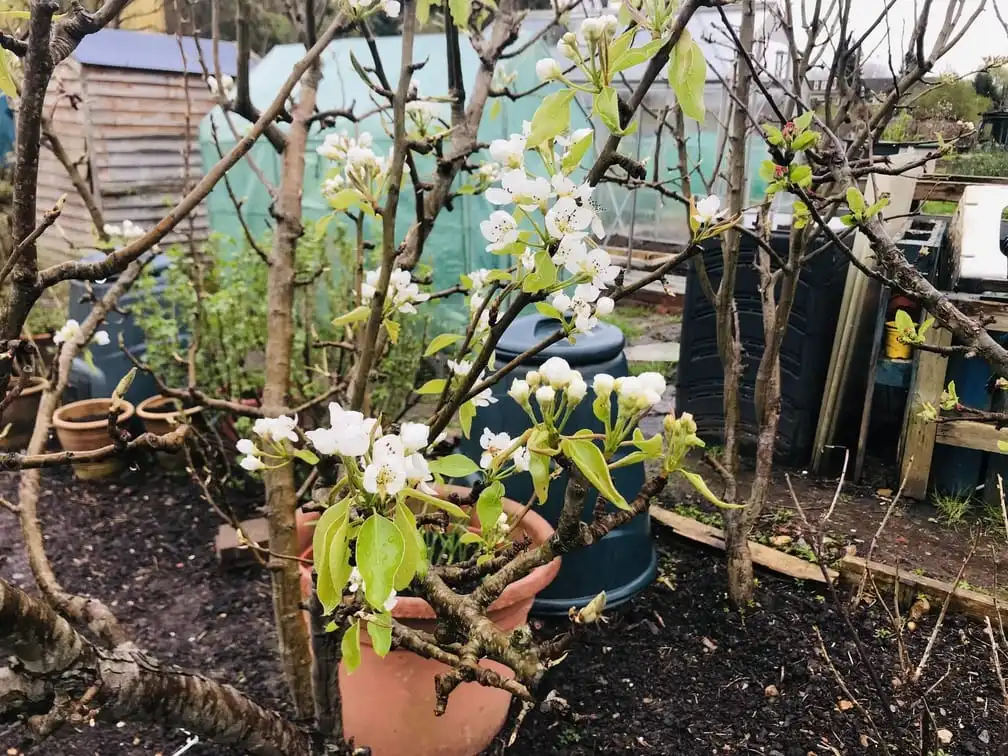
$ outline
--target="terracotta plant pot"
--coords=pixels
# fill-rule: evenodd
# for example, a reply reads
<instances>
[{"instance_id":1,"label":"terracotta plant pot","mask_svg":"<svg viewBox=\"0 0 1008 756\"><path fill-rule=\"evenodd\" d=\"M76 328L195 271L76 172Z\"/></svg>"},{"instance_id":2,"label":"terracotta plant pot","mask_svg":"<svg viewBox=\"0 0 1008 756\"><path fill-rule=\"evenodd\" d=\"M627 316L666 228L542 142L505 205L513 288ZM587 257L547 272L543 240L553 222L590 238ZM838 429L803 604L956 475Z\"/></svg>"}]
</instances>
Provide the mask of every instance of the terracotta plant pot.
<instances>
[{"instance_id":1,"label":"terracotta plant pot","mask_svg":"<svg viewBox=\"0 0 1008 756\"><path fill-rule=\"evenodd\" d=\"M58 408L53 415L53 423L63 450L74 452L94 451L110 444L107 416L112 400L106 397L77 401ZM74 463L73 467L76 477L85 480L105 478L115 474L122 468L123 462L121 457L113 457L99 462L81 463ZM118 420L119 425L124 423L134 416L134 408L132 404L123 400Z\"/></svg>"},{"instance_id":2,"label":"terracotta plant pot","mask_svg":"<svg viewBox=\"0 0 1008 756\"><path fill-rule=\"evenodd\" d=\"M182 402L177 398L155 395L144 400L137 405L136 414L142 420L146 431L158 435L165 435L175 430L178 426L179 408ZM170 469L181 469L185 467L186 461L185 455L180 452L158 452L157 455L163 467ZM192 407L182 411L187 421L200 412L201 407Z\"/></svg>"},{"instance_id":3,"label":"terracotta plant pot","mask_svg":"<svg viewBox=\"0 0 1008 756\"><path fill-rule=\"evenodd\" d=\"M41 378L30 378L28 384L4 411L0 423L0 430L9 423L11 427L6 436L0 440L0 451L7 452L21 450L27 446L34 428L37 413L42 394L48 382Z\"/></svg>"},{"instance_id":4,"label":"terracotta plant pot","mask_svg":"<svg viewBox=\"0 0 1008 756\"><path fill-rule=\"evenodd\" d=\"M434 715L435 697L434 676L449 669L444 665L398 648L381 659L371 649L369 635L361 631L361 665L351 674L340 668L344 731L359 745L369 747L373 756L476 756L488 746L504 724L512 698L506 691L465 682L450 696L445 714L439 718ZM500 629L511 630L526 622L535 596L555 578L561 564L558 558L509 586L489 609L488 615ZM432 607L419 597L400 597L392 613L396 619L412 627L433 633L436 615ZM528 536L537 546L553 534L553 527L538 514L528 511L517 531L518 537ZM312 567L301 564L302 589L306 596L312 591ZM524 506L504 498L504 510L511 516L519 514ZM482 664L510 677L511 671L499 663L483 660ZM310 548L301 556L309 560L313 555ZM465 489L448 487L464 494Z\"/></svg>"}]
</instances>

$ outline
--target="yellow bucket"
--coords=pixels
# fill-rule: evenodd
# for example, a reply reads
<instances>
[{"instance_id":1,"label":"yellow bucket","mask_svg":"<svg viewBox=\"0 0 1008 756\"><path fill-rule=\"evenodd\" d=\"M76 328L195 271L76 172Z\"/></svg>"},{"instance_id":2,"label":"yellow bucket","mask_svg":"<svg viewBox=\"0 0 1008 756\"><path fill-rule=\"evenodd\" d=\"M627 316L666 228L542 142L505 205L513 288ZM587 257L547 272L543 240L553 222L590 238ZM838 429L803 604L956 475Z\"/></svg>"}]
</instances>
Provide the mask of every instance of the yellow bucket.
<instances>
[{"instance_id":1,"label":"yellow bucket","mask_svg":"<svg viewBox=\"0 0 1008 756\"><path fill-rule=\"evenodd\" d=\"M886 325L884 348L885 356L890 359L910 359L912 354L912 350L910 345L899 341L899 331L895 321L888 321Z\"/></svg>"}]
</instances>

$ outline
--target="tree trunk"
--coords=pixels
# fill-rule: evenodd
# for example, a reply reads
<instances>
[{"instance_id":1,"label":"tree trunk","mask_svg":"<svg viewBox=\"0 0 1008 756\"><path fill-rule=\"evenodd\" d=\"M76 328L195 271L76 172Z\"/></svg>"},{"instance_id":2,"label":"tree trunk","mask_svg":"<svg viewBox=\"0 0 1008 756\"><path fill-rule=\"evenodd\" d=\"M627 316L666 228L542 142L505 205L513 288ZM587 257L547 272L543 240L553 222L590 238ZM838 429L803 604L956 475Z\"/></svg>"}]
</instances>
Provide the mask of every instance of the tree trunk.
<instances>
[{"instance_id":1,"label":"tree trunk","mask_svg":"<svg viewBox=\"0 0 1008 756\"><path fill-rule=\"evenodd\" d=\"M290 392L290 372L293 344L296 246L303 231L301 221L303 181L309 119L314 110L319 76L317 64L305 75L283 156L283 167L277 211L278 222L269 264L267 288L268 306L266 357L266 377L263 395L264 410L268 416L274 417L284 413ZM293 464L266 471L265 478L270 547L273 554L269 563L272 579L272 596L282 664L298 717L307 718L313 713L309 635L302 616L299 563L282 555L297 556L295 513L297 503Z\"/></svg>"}]
</instances>

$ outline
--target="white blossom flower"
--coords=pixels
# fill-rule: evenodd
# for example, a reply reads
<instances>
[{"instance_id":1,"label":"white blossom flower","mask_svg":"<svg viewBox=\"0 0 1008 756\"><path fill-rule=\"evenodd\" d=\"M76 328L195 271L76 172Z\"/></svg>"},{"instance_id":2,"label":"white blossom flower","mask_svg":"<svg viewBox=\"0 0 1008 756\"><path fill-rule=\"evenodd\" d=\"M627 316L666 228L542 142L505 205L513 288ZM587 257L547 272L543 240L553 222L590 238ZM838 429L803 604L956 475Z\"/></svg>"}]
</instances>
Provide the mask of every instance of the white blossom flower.
<instances>
[{"instance_id":1,"label":"white blossom flower","mask_svg":"<svg viewBox=\"0 0 1008 756\"><path fill-rule=\"evenodd\" d=\"M571 308L572 300L568 295L561 291L556 294L551 302L552 306L562 313L564 313Z\"/></svg>"},{"instance_id":2,"label":"white blossom flower","mask_svg":"<svg viewBox=\"0 0 1008 756\"><path fill-rule=\"evenodd\" d=\"M492 395L492 389L488 387L475 396L471 401L472 401L475 407L480 408L489 406L489 405L497 403L498 400ZM482 382L485 378L485 370L478 375L477 382L478 383Z\"/></svg>"},{"instance_id":3,"label":"white blossom flower","mask_svg":"<svg viewBox=\"0 0 1008 756\"><path fill-rule=\"evenodd\" d=\"M543 385L538 388L535 393L536 399L541 407L551 406L555 398L555 391L550 385Z\"/></svg>"},{"instance_id":4,"label":"white blossom flower","mask_svg":"<svg viewBox=\"0 0 1008 756\"><path fill-rule=\"evenodd\" d=\"M613 391L615 380L611 375L604 373L599 373L594 376L593 383L593 389L596 395L601 396L607 396Z\"/></svg>"},{"instance_id":5,"label":"white blossom flower","mask_svg":"<svg viewBox=\"0 0 1008 756\"><path fill-rule=\"evenodd\" d=\"M598 319L593 312L591 304L583 299L577 298L573 298L570 306L574 316L574 328L576 332L587 334L598 325Z\"/></svg>"},{"instance_id":6,"label":"white blossom flower","mask_svg":"<svg viewBox=\"0 0 1008 756\"><path fill-rule=\"evenodd\" d=\"M395 268L391 274L387 294L387 298L394 310L404 314L415 314L417 311L414 305L429 300L429 294L420 291L418 284L412 282L410 273L399 268ZM372 270L367 272L361 290L362 301L365 305L370 302L376 293L380 277L380 270Z\"/></svg>"},{"instance_id":7,"label":"white blossom flower","mask_svg":"<svg viewBox=\"0 0 1008 756\"><path fill-rule=\"evenodd\" d=\"M524 406L528 403L531 392L531 388L526 380L519 379L514 379L508 391L508 395L512 397L517 403Z\"/></svg>"},{"instance_id":8,"label":"white blossom flower","mask_svg":"<svg viewBox=\"0 0 1008 756\"><path fill-rule=\"evenodd\" d=\"M701 225L710 223L719 218L724 214L721 210L721 202L719 197L715 195L710 195L696 202L693 218Z\"/></svg>"},{"instance_id":9,"label":"white blossom flower","mask_svg":"<svg viewBox=\"0 0 1008 756\"><path fill-rule=\"evenodd\" d=\"M350 593L356 593L364 588L364 581L362 575L356 565L354 566L351 571L348 588Z\"/></svg>"},{"instance_id":10,"label":"white blossom flower","mask_svg":"<svg viewBox=\"0 0 1008 756\"><path fill-rule=\"evenodd\" d=\"M429 468L429 464L425 457L419 453L414 453L406 456L404 462L406 478L408 482L415 485L420 490L433 495L436 491L428 483L433 480L433 476Z\"/></svg>"},{"instance_id":11,"label":"white blossom flower","mask_svg":"<svg viewBox=\"0 0 1008 756\"><path fill-rule=\"evenodd\" d=\"M582 235L567 235L562 238L552 259L557 265L562 265L572 272L577 272L581 263L587 256L587 248Z\"/></svg>"},{"instance_id":12,"label":"white blossom flower","mask_svg":"<svg viewBox=\"0 0 1008 756\"><path fill-rule=\"evenodd\" d=\"M77 320L73 319L69 319L53 336L53 343L60 344L77 338L81 332L80 326Z\"/></svg>"},{"instance_id":13,"label":"white blossom flower","mask_svg":"<svg viewBox=\"0 0 1008 756\"><path fill-rule=\"evenodd\" d=\"M615 306L614 300L612 298L605 296L598 297L596 304L596 310L598 315L603 316L611 314L614 310Z\"/></svg>"},{"instance_id":14,"label":"white blossom flower","mask_svg":"<svg viewBox=\"0 0 1008 756\"><path fill-rule=\"evenodd\" d=\"M558 50L559 54L568 59L576 60L579 56L577 38L573 32L566 32L562 37L558 45Z\"/></svg>"},{"instance_id":15,"label":"white blossom flower","mask_svg":"<svg viewBox=\"0 0 1008 756\"><path fill-rule=\"evenodd\" d=\"M391 18L395 18L399 16L401 8L401 3L397 0L386 0L383 5L383 10L386 15Z\"/></svg>"},{"instance_id":16,"label":"white blossom flower","mask_svg":"<svg viewBox=\"0 0 1008 756\"><path fill-rule=\"evenodd\" d=\"M456 361L452 360L448 360L447 365L454 375L463 376L468 375L472 367L472 362L465 360Z\"/></svg>"},{"instance_id":17,"label":"white blossom flower","mask_svg":"<svg viewBox=\"0 0 1008 756\"><path fill-rule=\"evenodd\" d=\"M108 333L104 330L99 330L94 334L93 341L96 344L100 346L107 346L110 342L110 338Z\"/></svg>"},{"instance_id":18,"label":"white blossom flower","mask_svg":"<svg viewBox=\"0 0 1008 756\"><path fill-rule=\"evenodd\" d=\"M589 227L594 235L601 239L604 235L604 226L589 199L581 199L569 195L560 197L546 215L546 222L547 230L554 239L562 239L569 234L584 235Z\"/></svg>"},{"instance_id":19,"label":"white blossom flower","mask_svg":"<svg viewBox=\"0 0 1008 756\"><path fill-rule=\"evenodd\" d=\"M538 372L545 381L554 388L562 388L566 387L577 373L572 369L567 361L560 357L554 356L545 361L539 368Z\"/></svg>"},{"instance_id":20,"label":"white blossom flower","mask_svg":"<svg viewBox=\"0 0 1008 756\"><path fill-rule=\"evenodd\" d=\"M489 152L492 159L500 163L507 169L522 169L524 162L524 154L526 147L526 139L524 135L513 134L507 139L496 139L491 142Z\"/></svg>"},{"instance_id":21,"label":"white blossom flower","mask_svg":"<svg viewBox=\"0 0 1008 756\"><path fill-rule=\"evenodd\" d=\"M543 177L528 177L522 169L506 171L501 178L501 187L492 187L485 192L486 200L496 205L503 205L513 203L518 204L523 210L531 211L544 206L550 195L550 183Z\"/></svg>"},{"instance_id":22,"label":"white blossom flower","mask_svg":"<svg viewBox=\"0 0 1008 756\"><path fill-rule=\"evenodd\" d=\"M521 446L516 450L512 456L512 461L517 472L528 472L530 465L530 453L526 446Z\"/></svg>"},{"instance_id":23,"label":"white blossom flower","mask_svg":"<svg viewBox=\"0 0 1008 756\"><path fill-rule=\"evenodd\" d=\"M372 451L372 460L364 469L363 484L366 491L378 495L383 498L395 495L405 487L406 481L406 464L403 452L402 442L398 436L386 435L376 441Z\"/></svg>"},{"instance_id":24,"label":"white blossom flower","mask_svg":"<svg viewBox=\"0 0 1008 756\"><path fill-rule=\"evenodd\" d=\"M228 99L232 99L235 93L235 81L233 77L224 73L219 81L215 76L209 74L206 78L206 82L209 89L215 96L222 96Z\"/></svg>"},{"instance_id":25,"label":"white blossom flower","mask_svg":"<svg viewBox=\"0 0 1008 756\"><path fill-rule=\"evenodd\" d=\"M533 390L539 387L542 381L542 377L538 371L533 370L526 374L526 381Z\"/></svg>"},{"instance_id":26,"label":"white blossom flower","mask_svg":"<svg viewBox=\"0 0 1008 756\"><path fill-rule=\"evenodd\" d=\"M581 374L575 372L573 378L566 388L565 392L569 400L575 403L579 402L587 395L587 385L580 375Z\"/></svg>"},{"instance_id":27,"label":"white blossom flower","mask_svg":"<svg viewBox=\"0 0 1008 756\"><path fill-rule=\"evenodd\" d=\"M259 451L252 440L243 438L238 441L236 445L236 448L238 452L244 455L257 455Z\"/></svg>"},{"instance_id":28,"label":"white blossom flower","mask_svg":"<svg viewBox=\"0 0 1008 756\"><path fill-rule=\"evenodd\" d=\"M145 233L144 229L140 226L127 219L120 225L106 224L102 227L107 236L126 240L140 237Z\"/></svg>"},{"instance_id":29,"label":"white blossom flower","mask_svg":"<svg viewBox=\"0 0 1008 756\"><path fill-rule=\"evenodd\" d=\"M428 443L430 429L428 425L422 423L412 422L404 422L401 427L399 435L403 445L406 454L411 454L420 450L426 447Z\"/></svg>"},{"instance_id":30,"label":"white blossom flower","mask_svg":"<svg viewBox=\"0 0 1008 756\"><path fill-rule=\"evenodd\" d=\"M239 463L242 468L250 472L254 472L263 469L265 465L258 456L248 455L242 458Z\"/></svg>"},{"instance_id":31,"label":"white blossom flower","mask_svg":"<svg viewBox=\"0 0 1008 756\"><path fill-rule=\"evenodd\" d=\"M298 418L282 415L275 418L258 418L253 425L253 433L268 441L278 442L284 440L288 440L292 442L297 442L299 438L295 430Z\"/></svg>"},{"instance_id":32,"label":"white blossom flower","mask_svg":"<svg viewBox=\"0 0 1008 756\"><path fill-rule=\"evenodd\" d=\"M656 372L650 371L639 374L638 378L643 389L651 395L655 395L660 398L664 393L666 389L666 381L664 376Z\"/></svg>"},{"instance_id":33,"label":"white blossom flower","mask_svg":"<svg viewBox=\"0 0 1008 756\"><path fill-rule=\"evenodd\" d=\"M597 289L602 290L614 284L619 272L619 267L611 264L611 257L607 251L601 248L595 248L579 259L570 256L564 263L564 267L573 274L584 274L590 276L590 283Z\"/></svg>"},{"instance_id":34,"label":"white blossom flower","mask_svg":"<svg viewBox=\"0 0 1008 756\"><path fill-rule=\"evenodd\" d=\"M484 451L481 456L480 461L480 465L484 470L489 470L494 459L509 448L514 441L509 434L505 432L495 433L488 428L484 428L483 432L480 439L480 444Z\"/></svg>"},{"instance_id":35,"label":"white blossom flower","mask_svg":"<svg viewBox=\"0 0 1008 756\"><path fill-rule=\"evenodd\" d=\"M640 376L629 376L616 379L615 388L619 396L620 404L633 410L638 411L652 407L661 401L661 394L654 390L657 386L653 378L642 381ZM662 378L662 386L665 380Z\"/></svg>"},{"instance_id":36,"label":"white blossom flower","mask_svg":"<svg viewBox=\"0 0 1008 756\"><path fill-rule=\"evenodd\" d=\"M528 246L521 256L520 261L523 269L530 271L534 270L535 266L535 250Z\"/></svg>"},{"instance_id":37,"label":"white blossom flower","mask_svg":"<svg viewBox=\"0 0 1008 756\"><path fill-rule=\"evenodd\" d=\"M481 233L489 243L486 247L486 251L490 252L501 251L518 239L518 225L514 218L507 212L500 210L492 212L489 219L481 222L480 227Z\"/></svg>"},{"instance_id":38,"label":"white blossom flower","mask_svg":"<svg viewBox=\"0 0 1008 756\"><path fill-rule=\"evenodd\" d=\"M579 30L580 34L588 43L592 44L597 42L606 37L611 37L618 27L618 19L614 16L610 14L604 14L597 17L591 17L587 18L583 21Z\"/></svg>"},{"instance_id":39,"label":"white blossom flower","mask_svg":"<svg viewBox=\"0 0 1008 756\"><path fill-rule=\"evenodd\" d=\"M537 61L535 69L540 82L545 82L562 77L562 71L558 62L552 58L544 58Z\"/></svg>"},{"instance_id":40,"label":"white blossom flower","mask_svg":"<svg viewBox=\"0 0 1008 756\"><path fill-rule=\"evenodd\" d=\"M472 284L470 290L473 292L478 292L487 286L488 282L488 277L491 271L485 268L481 268L468 273L468 276Z\"/></svg>"},{"instance_id":41,"label":"white blossom flower","mask_svg":"<svg viewBox=\"0 0 1008 756\"><path fill-rule=\"evenodd\" d=\"M324 455L332 455L337 454L350 457L358 457L364 455L371 445L371 435L376 423L374 419L364 417L360 412L344 410L337 402L329 403L330 428L309 431L305 434L318 452Z\"/></svg>"},{"instance_id":42,"label":"white blossom flower","mask_svg":"<svg viewBox=\"0 0 1008 756\"><path fill-rule=\"evenodd\" d=\"M501 166L496 162L489 161L482 164L479 168L478 173L480 178L488 182L496 181L499 177L501 173Z\"/></svg>"}]
</instances>

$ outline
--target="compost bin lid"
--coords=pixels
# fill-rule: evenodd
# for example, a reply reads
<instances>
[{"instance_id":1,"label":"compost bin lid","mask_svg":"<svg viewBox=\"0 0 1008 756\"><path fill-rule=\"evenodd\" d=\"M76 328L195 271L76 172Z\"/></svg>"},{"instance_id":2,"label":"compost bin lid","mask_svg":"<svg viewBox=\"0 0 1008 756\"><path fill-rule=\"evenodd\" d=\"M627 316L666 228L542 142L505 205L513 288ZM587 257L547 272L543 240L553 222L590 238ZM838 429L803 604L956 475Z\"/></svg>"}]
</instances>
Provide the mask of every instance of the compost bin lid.
<instances>
[{"instance_id":1,"label":"compost bin lid","mask_svg":"<svg viewBox=\"0 0 1008 756\"><path fill-rule=\"evenodd\" d=\"M625 339L621 330L611 324L601 323L586 334L578 334L574 345L565 339L550 346L536 355L527 359L525 364L538 365L555 356L561 357L573 366L602 363L615 357L624 349ZM559 330L560 326L558 320L539 314L518 317L505 331L496 348L498 360L508 361L521 354Z\"/></svg>"}]
</instances>

